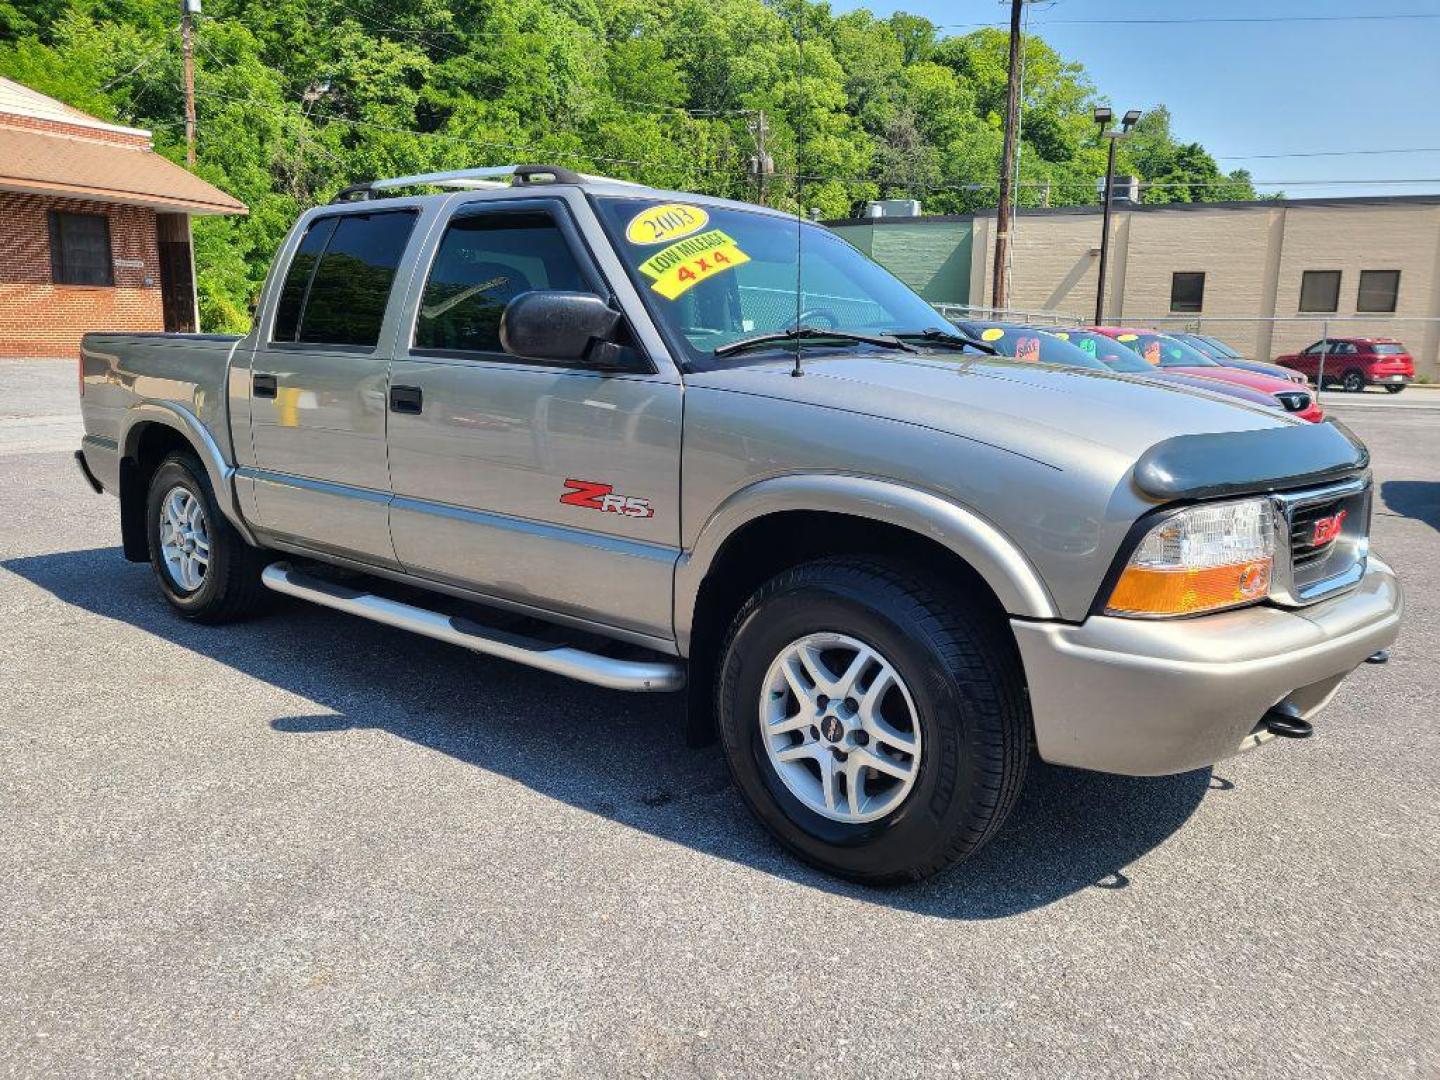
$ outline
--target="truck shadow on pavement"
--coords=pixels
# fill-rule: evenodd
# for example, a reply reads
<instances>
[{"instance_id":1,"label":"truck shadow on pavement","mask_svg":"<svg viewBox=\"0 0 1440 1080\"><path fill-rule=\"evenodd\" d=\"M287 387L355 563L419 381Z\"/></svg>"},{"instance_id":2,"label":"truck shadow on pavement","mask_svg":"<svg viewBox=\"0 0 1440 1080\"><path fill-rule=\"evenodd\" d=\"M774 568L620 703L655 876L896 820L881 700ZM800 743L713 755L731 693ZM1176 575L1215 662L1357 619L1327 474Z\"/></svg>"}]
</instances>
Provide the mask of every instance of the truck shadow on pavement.
<instances>
[{"instance_id":1,"label":"truck shadow on pavement","mask_svg":"<svg viewBox=\"0 0 1440 1080\"><path fill-rule=\"evenodd\" d=\"M1394 514L1420 521L1440 531L1440 481L1417 481L1395 480L1382 482L1380 488L1381 501L1385 509Z\"/></svg>"},{"instance_id":2,"label":"truck shadow on pavement","mask_svg":"<svg viewBox=\"0 0 1440 1080\"><path fill-rule=\"evenodd\" d=\"M972 860L920 884L885 890L852 885L806 867L781 849L750 816L732 788L718 747L686 747L680 695L638 695L600 690L303 603L280 601L271 615L242 624L211 628L183 622L156 593L149 567L126 563L116 547L12 559L0 565L68 604L139 629L315 703L316 713L276 717L270 724L277 739L375 728L517 781L533 791L673 842L812 887L882 905L944 918L990 919L1037 909L1086 888L1119 889L1131 885L1126 869L1184 825L1210 788L1222 791L1234 786L1206 770L1163 778L1125 778L1054 767L1033 760L1019 804L1001 833Z\"/></svg>"}]
</instances>

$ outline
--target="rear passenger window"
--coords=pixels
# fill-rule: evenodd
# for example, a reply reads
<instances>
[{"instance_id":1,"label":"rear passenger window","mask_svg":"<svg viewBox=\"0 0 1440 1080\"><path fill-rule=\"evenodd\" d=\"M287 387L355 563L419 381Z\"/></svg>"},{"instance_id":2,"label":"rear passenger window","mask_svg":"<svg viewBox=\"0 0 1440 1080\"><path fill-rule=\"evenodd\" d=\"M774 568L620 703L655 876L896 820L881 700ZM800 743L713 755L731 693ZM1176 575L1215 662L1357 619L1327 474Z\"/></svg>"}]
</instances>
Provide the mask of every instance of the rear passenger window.
<instances>
[{"instance_id":1,"label":"rear passenger window","mask_svg":"<svg viewBox=\"0 0 1440 1080\"><path fill-rule=\"evenodd\" d=\"M498 333L501 317L510 300L531 289L593 292L555 220L546 212L474 214L458 218L449 225L441 242L423 292L415 326L414 345L417 349L504 354Z\"/></svg>"},{"instance_id":2,"label":"rear passenger window","mask_svg":"<svg viewBox=\"0 0 1440 1080\"><path fill-rule=\"evenodd\" d=\"M396 271L416 218L412 211L341 216L313 274L297 340L308 343L375 347L376 346Z\"/></svg>"}]
</instances>

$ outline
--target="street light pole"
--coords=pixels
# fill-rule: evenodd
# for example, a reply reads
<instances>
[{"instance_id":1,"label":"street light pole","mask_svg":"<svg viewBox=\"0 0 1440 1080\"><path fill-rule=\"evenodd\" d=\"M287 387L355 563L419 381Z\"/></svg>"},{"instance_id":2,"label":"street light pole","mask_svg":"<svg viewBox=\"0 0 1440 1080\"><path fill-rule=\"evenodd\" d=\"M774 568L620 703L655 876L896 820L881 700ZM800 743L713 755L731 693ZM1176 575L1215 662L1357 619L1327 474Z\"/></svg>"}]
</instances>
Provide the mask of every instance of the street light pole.
<instances>
[{"instance_id":1,"label":"street light pole","mask_svg":"<svg viewBox=\"0 0 1440 1080\"><path fill-rule=\"evenodd\" d=\"M1110 107L1100 106L1095 109L1094 118L1100 129L1100 136L1108 140L1107 166L1103 190L1102 233L1099 257L1097 291L1095 310L1095 325L1104 325L1105 291L1114 193L1113 189L1117 141L1129 134L1142 115L1139 110L1129 110L1122 119L1120 130L1108 129L1114 115Z\"/></svg>"}]
</instances>

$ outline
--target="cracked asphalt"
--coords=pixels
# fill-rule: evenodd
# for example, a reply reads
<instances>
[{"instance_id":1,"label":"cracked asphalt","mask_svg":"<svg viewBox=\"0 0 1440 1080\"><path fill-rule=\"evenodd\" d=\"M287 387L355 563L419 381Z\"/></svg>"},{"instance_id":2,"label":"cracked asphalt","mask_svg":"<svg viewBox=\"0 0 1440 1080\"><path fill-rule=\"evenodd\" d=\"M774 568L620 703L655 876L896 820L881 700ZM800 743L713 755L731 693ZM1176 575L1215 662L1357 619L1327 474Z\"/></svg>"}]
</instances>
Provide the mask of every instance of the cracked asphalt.
<instances>
[{"instance_id":1,"label":"cracked asphalt","mask_svg":"<svg viewBox=\"0 0 1440 1080\"><path fill-rule=\"evenodd\" d=\"M1380 494L1374 545L1403 575L1410 605L1391 664L1358 670L1306 742L1274 744L1206 771L1162 779L1116 778L1037 765L1007 829L971 863L921 885L884 891L848 886L808 870L781 853L738 804L716 750L685 747L678 699L602 692L297 603L246 625L202 629L172 617L143 567L120 558L115 501L90 494L69 458L78 438L72 362L0 364L0 1076L234 1076L427 1075L623 1077L1082 1076L1435 1077L1440 1071L1440 748L1435 685L1440 632L1440 418L1435 411L1327 403L1371 444Z\"/></svg>"}]
</instances>

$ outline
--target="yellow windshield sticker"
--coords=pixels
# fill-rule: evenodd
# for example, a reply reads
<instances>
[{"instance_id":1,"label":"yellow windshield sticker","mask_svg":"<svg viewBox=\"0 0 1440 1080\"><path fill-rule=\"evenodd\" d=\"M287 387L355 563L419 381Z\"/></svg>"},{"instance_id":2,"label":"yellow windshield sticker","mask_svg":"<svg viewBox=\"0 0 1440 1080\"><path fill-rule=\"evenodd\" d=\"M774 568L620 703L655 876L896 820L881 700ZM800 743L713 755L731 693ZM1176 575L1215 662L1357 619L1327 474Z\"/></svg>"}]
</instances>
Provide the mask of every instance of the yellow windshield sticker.
<instances>
[{"instance_id":1,"label":"yellow windshield sticker","mask_svg":"<svg viewBox=\"0 0 1440 1080\"><path fill-rule=\"evenodd\" d=\"M749 256L739 249L734 240L722 231L717 229L674 243L639 265L640 272L653 279L652 289L667 299L674 300L697 284L720 273L750 261Z\"/></svg>"},{"instance_id":2,"label":"yellow windshield sticker","mask_svg":"<svg viewBox=\"0 0 1440 1080\"><path fill-rule=\"evenodd\" d=\"M1054 336L1062 340L1069 341L1069 333L1062 331L1054 331Z\"/></svg>"},{"instance_id":3,"label":"yellow windshield sticker","mask_svg":"<svg viewBox=\"0 0 1440 1080\"><path fill-rule=\"evenodd\" d=\"M626 229L626 238L630 243L638 245L651 245L668 242L688 236L705 228L709 221L708 213L700 207L682 204L663 204L646 209L631 219Z\"/></svg>"},{"instance_id":4,"label":"yellow windshield sticker","mask_svg":"<svg viewBox=\"0 0 1440 1080\"><path fill-rule=\"evenodd\" d=\"M982 331L981 336L981 340L988 342L992 342L1001 339L1004 335L1004 330L999 328L989 328Z\"/></svg>"},{"instance_id":5,"label":"yellow windshield sticker","mask_svg":"<svg viewBox=\"0 0 1440 1080\"><path fill-rule=\"evenodd\" d=\"M1130 333L1118 335L1117 341L1126 342L1132 342L1138 340L1138 335Z\"/></svg>"}]
</instances>

